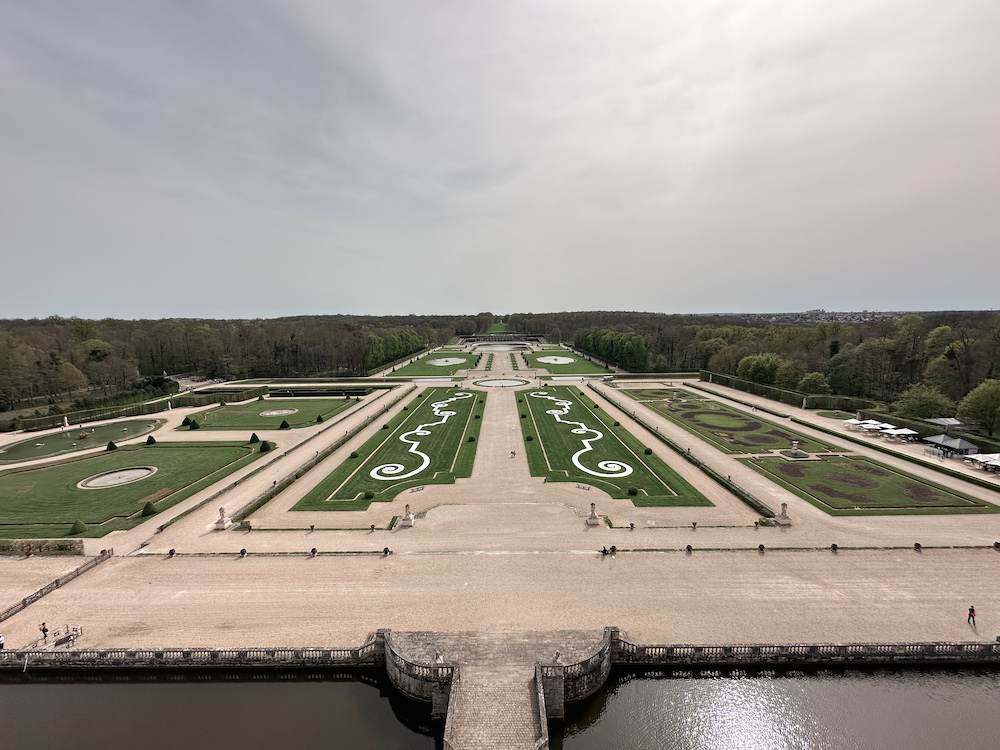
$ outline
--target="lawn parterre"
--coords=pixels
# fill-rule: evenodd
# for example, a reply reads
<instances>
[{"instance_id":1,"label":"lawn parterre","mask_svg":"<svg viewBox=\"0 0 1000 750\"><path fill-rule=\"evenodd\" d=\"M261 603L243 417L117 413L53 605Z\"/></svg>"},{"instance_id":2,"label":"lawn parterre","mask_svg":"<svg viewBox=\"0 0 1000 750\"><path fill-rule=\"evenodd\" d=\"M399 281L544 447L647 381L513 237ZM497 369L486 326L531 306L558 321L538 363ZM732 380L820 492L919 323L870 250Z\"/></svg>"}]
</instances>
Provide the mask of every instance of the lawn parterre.
<instances>
[{"instance_id":1,"label":"lawn parterre","mask_svg":"<svg viewBox=\"0 0 1000 750\"><path fill-rule=\"evenodd\" d=\"M474 355L470 353L461 351L437 351L420 358L415 361L399 366L392 372L386 374L395 377L419 377L436 376L445 377L455 375L458 371L473 369L480 355Z\"/></svg>"},{"instance_id":2,"label":"lawn parterre","mask_svg":"<svg viewBox=\"0 0 1000 750\"><path fill-rule=\"evenodd\" d=\"M546 369L551 375L578 375L607 374L611 371L588 360L576 353L565 349L548 349L540 351L523 353L530 368ZM551 357L556 361L543 361ZM572 360L567 363L563 360Z\"/></svg>"},{"instance_id":3,"label":"lawn parterre","mask_svg":"<svg viewBox=\"0 0 1000 750\"><path fill-rule=\"evenodd\" d=\"M90 527L81 536L102 536L113 530L132 528L144 519L139 516L146 502L153 502L158 512L174 505L260 457L259 444L213 443L162 443L125 448L43 467L0 472L0 538L31 538L68 536L73 523L80 519ZM78 484L89 477L131 467L156 467L156 472L144 479L126 484L95 489L81 489Z\"/></svg>"},{"instance_id":4,"label":"lawn parterre","mask_svg":"<svg viewBox=\"0 0 1000 750\"><path fill-rule=\"evenodd\" d=\"M864 457L828 457L817 460L789 460L778 457L755 457L741 459L758 472L832 515L940 514L945 513L994 513L1000 511L1000 507L898 470Z\"/></svg>"},{"instance_id":5,"label":"lawn parterre","mask_svg":"<svg viewBox=\"0 0 1000 750\"><path fill-rule=\"evenodd\" d=\"M435 388L423 392L408 403L405 410L388 422L388 429L379 430L358 452L356 458L348 458L294 506L292 510L364 510L375 501L390 501L402 490L419 485L453 483L456 478L471 476L477 442L480 429L486 394L454 388Z\"/></svg>"},{"instance_id":6,"label":"lawn parterre","mask_svg":"<svg viewBox=\"0 0 1000 750\"><path fill-rule=\"evenodd\" d=\"M575 387L555 386L518 392L518 407L525 417L521 419L525 450L532 476L545 476L549 481L567 481L583 483L600 488L615 498L630 498L636 506L691 506L712 504L657 456L645 453L646 447L623 426L618 426Z\"/></svg>"},{"instance_id":7,"label":"lawn parterre","mask_svg":"<svg viewBox=\"0 0 1000 750\"><path fill-rule=\"evenodd\" d=\"M764 419L755 414L748 414L710 400L688 400L688 392L680 389L684 401L663 400L657 401L643 401L645 406L652 409L724 452L732 454L741 453L763 453L775 450L787 450L792 448L792 441L798 441L798 449L808 453L828 452L838 450L830 445Z\"/></svg>"},{"instance_id":8,"label":"lawn parterre","mask_svg":"<svg viewBox=\"0 0 1000 750\"><path fill-rule=\"evenodd\" d=\"M314 398L295 398L293 399L273 399L255 400L247 403L222 406L192 415L191 419L197 421L202 429L228 430L237 429L256 429L263 430L278 429L283 421L287 421L290 428L299 428L315 425L320 415L326 421L357 403L353 398L328 399ZM188 426L177 429L189 430Z\"/></svg>"},{"instance_id":9,"label":"lawn parterre","mask_svg":"<svg viewBox=\"0 0 1000 750\"><path fill-rule=\"evenodd\" d=\"M679 388L655 387L628 388L619 388L620 392L640 402L673 400L696 401L708 400L705 396Z\"/></svg>"},{"instance_id":10,"label":"lawn parterre","mask_svg":"<svg viewBox=\"0 0 1000 750\"><path fill-rule=\"evenodd\" d=\"M44 458L106 446L109 441L120 442L152 432L160 426L162 420L150 418L149 419L121 421L97 426L88 424L83 426L70 427L64 431L35 436L0 449L0 464L8 464Z\"/></svg>"}]
</instances>

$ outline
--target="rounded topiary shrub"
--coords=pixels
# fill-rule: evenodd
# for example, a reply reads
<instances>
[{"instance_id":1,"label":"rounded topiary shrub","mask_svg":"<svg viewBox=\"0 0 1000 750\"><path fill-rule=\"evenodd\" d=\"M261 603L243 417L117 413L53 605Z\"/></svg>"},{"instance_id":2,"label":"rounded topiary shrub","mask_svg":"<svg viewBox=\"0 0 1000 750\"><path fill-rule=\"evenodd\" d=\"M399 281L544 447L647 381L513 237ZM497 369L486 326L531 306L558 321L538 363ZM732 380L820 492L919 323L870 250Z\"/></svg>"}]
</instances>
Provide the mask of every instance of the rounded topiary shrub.
<instances>
[{"instance_id":1,"label":"rounded topiary shrub","mask_svg":"<svg viewBox=\"0 0 1000 750\"><path fill-rule=\"evenodd\" d=\"M473 443L471 442L476 442L476 437L474 436L469 436L468 438L468 442Z\"/></svg>"},{"instance_id":2,"label":"rounded topiary shrub","mask_svg":"<svg viewBox=\"0 0 1000 750\"><path fill-rule=\"evenodd\" d=\"M354 459L358 458L358 454L356 451L352 451L350 455L350 458Z\"/></svg>"},{"instance_id":3,"label":"rounded topiary shrub","mask_svg":"<svg viewBox=\"0 0 1000 750\"><path fill-rule=\"evenodd\" d=\"M109 441L106 447L106 451L112 451L117 449L117 446L113 441Z\"/></svg>"},{"instance_id":4,"label":"rounded topiary shrub","mask_svg":"<svg viewBox=\"0 0 1000 750\"><path fill-rule=\"evenodd\" d=\"M614 424L615 427L620 426L620 422L619 421L615 421Z\"/></svg>"},{"instance_id":5,"label":"rounded topiary shrub","mask_svg":"<svg viewBox=\"0 0 1000 750\"><path fill-rule=\"evenodd\" d=\"M279 429L290 429L290 426L287 420L282 420L281 424L279 425Z\"/></svg>"},{"instance_id":6,"label":"rounded topiary shrub","mask_svg":"<svg viewBox=\"0 0 1000 750\"><path fill-rule=\"evenodd\" d=\"M527 418L527 414L525 413L521 413L520 416L520 418L524 419Z\"/></svg>"},{"instance_id":7,"label":"rounded topiary shrub","mask_svg":"<svg viewBox=\"0 0 1000 750\"><path fill-rule=\"evenodd\" d=\"M261 453L271 451L272 445L267 441L262 441L260 445L260 449L259 449Z\"/></svg>"},{"instance_id":8,"label":"rounded topiary shrub","mask_svg":"<svg viewBox=\"0 0 1000 750\"><path fill-rule=\"evenodd\" d=\"M195 420L191 420L189 427L190 430L196 430L200 429L200 424Z\"/></svg>"},{"instance_id":9,"label":"rounded topiary shrub","mask_svg":"<svg viewBox=\"0 0 1000 750\"><path fill-rule=\"evenodd\" d=\"M384 424L382 429L384 430L388 430L389 429L389 425L388 424Z\"/></svg>"},{"instance_id":10,"label":"rounded topiary shrub","mask_svg":"<svg viewBox=\"0 0 1000 750\"><path fill-rule=\"evenodd\" d=\"M251 436L249 440L250 445L251 444L255 444L261 441L260 440L258 436L254 431Z\"/></svg>"},{"instance_id":11,"label":"rounded topiary shrub","mask_svg":"<svg viewBox=\"0 0 1000 750\"><path fill-rule=\"evenodd\" d=\"M635 487L629 487L627 491L628 495L631 496L636 496L638 493L638 489Z\"/></svg>"},{"instance_id":12,"label":"rounded topiary shrub","mask_svg":"<svg viewBox=\"0 0 1000 750\"><path fill-rule=\"evenodd\" d=\"M88 527L86 523L79 519L77 519L72 525L70 530L70 534L74 535L83 533L87 531Z\"/></svg>"},{"instance_id":13,"label":"rounded topiary shrub","mask_svg":"<svg viewBox=\"0 0 1000 750\"><path fill-rule=\"evenodd\" d=\"M404 411L408 411L408 406L404 406L403 409Z\"/></svg>"},{"instance_id":14,"label":"rounded topiary shrub","mask_svg":"<svg viewBox=\"0 0 1000 750\"><path fill-rule=\"evenodd\" d=\"M155 438L151 435L150 434L147 438L146 443L147 446L155 445L157 443L156 442Z\"/></svg>"},{"instance_id":15,"label":"rounded topiary shrub","mask_svg":"<svg viewBox=\"0 0 1000 750\"><path fill-rule=\"evenodd\" d=\"M522 403L523 401L523 399L518 399L518 403Z\"/></svg>"},{"instance_id":16,"label":"rounded topiary shrub","mask_svg":"<svg viewBox=\"0 0 1000 750\"><path fill-rule=\"evenodd\" d=\"M181 424L183 426L188 426L192 423L190 417L186 416L185 416Z\"/></svg>"},{"instance_id":17,"label":"rounded topiary shrub","mask_svg":"<svg viewBox=\"0 0 1000 750\"><path fill-rule=\"evenodd\" d=\"M595 410L600 408L598 404L595 403L593 406L593 407Z\"/></svg>"},{"instance_id":18,"label":"rounded topiary shrub","mask_svg":"<svg viewBox=\"0 0 1000 750\"><path fill-rule=\"evenodd\" d=\"M527 435L525 438L525 440L529 442L533 440L533 436L531 435Z\"/></svg>"},{"instance_id":19,"label":"rounded topiary shrub","mask_svg":"<svg viewBox=\"0 0 1000 750\"><path fill-rule=\"evenodd\" d=\"M142 508L141 515L145 517L156 515L157 511L153 502L147 501Z\"/></svg>"},{"instance_id":20,"label":"rounded topiary shrub","mask_svg":"<svg viewBox=\"0 0 1000 750\"><path fill-rule=\"evenodd\" d=\"M364 498L370 500L374 498L374 492L370 490L364 492Z\"/></svg>"},{"instance_id":21,"label":"rounded topiary shrub","mask_svg":"<svg viewBox=\"0 0 1000 750\"><path fill-rule=\"evenodd\" d=\"M646 449L645 447L644 454L646 455L650 455L653 453L652 449L647 447Z\"/></svg>"},{"instance_id":22,"label":"rounded topiary shrub","mask_svg":"<svg viewBox=\"0 0 1000 750\"><path fill-rule=\"evenodd\" d=\"M325 420L324 419L322 415L318 415L316 419L316 423L321 423Z\"/></svg>"},{"instance_id":23,"label":"rounded topiary shrub","mask_svg":"<svg viewBox=\"0 0 1000 750\"><path fill-rule=\"evenodd\" d=\"M477 414L475 414L474 417L476 419L481 419L481 415Z\"/></svg>"}]
</instances>

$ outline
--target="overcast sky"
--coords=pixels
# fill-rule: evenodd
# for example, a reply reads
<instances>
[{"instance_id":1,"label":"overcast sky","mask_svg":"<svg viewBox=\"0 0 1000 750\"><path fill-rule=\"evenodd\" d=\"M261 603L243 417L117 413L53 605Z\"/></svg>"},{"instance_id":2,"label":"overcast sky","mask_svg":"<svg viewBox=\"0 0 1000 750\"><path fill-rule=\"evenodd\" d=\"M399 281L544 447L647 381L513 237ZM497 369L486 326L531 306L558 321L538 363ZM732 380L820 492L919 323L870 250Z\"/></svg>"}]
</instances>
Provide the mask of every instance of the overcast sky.
<instances>
[{"instance_id":1,"label":"overcast sky","mask_svg":"<svg viewBox=\"0 0 1000 750\"><path fill-rule=\"evenodd\" d=\"M1000 306L1000 4L994 0L376 0L0 1L0 317L251 317L343 313L454 313L618 309L672 312L994 308Z\"/></svg>"}]
</instances>

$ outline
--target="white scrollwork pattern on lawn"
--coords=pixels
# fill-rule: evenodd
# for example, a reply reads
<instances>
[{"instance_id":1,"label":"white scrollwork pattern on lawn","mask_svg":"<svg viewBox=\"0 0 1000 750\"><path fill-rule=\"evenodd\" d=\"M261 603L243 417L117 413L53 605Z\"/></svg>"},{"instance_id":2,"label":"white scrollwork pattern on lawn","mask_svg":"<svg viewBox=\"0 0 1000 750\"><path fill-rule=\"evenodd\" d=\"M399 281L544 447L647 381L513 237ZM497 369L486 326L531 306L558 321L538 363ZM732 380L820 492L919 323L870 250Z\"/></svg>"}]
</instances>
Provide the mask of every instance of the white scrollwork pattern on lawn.
<instances>
[{"instance_id":1,"label":"white scrollwork pattern on lawn","mask_svg":"<svg viewBox=\"0 0 1000 750\"><path fill-rule=\"evenodd\" d=\"M574 402L569 400L548 395L545 391L535 391L528 395L533 398L552 400L559 409L546 410L546 413L554 416L557 422L576 426L570 433L577 435L585 435L589 433L594 437L580 438L585 447L572 456L572 463L582 471L592 476L608 478L618 478L628 476L633 472L633 467L626 463L614 460L602 461L597 464L600 472L584 467L580 461L580 456L594 449L591 444L603 438L604 434L598 430L588 427L581 422L562 419L569 411Z\"/></svg>"},{"instance_id":2,"label":"white scrollwork pattern on lawn","mask_svg":"<svg viewBox=\"0 0 1000 750\"><path fill-rule=\"evenodd\" d=\"M416 429L406 432L399 436L399 440L410 445L408 452L420 457L421 463L418 468L404 474L405 466L399 463L389 463L377 466L369 472L373 479L384 481L395 481L412 477L423 471L430 463L430 457L419 450L420 440L412 436L425 437L431 434L428 428L445 424L450 417L454 416L458 413L445 408L453 402L475 397L475 393L467 392L460 392L443 401L432 402L431 406L436 417L440 417L439 421L422 424L418 425Z\"/></svg>"}]
</instances>

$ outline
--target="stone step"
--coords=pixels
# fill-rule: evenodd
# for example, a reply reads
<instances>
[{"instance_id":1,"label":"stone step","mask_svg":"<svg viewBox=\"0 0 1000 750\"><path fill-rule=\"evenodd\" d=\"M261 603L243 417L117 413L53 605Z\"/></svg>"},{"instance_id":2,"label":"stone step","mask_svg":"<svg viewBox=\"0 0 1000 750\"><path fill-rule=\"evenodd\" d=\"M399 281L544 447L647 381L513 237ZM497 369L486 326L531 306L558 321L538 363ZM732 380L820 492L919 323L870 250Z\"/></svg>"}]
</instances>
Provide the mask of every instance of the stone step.
<instances>
[{"instance_id":1,"label":"stone step","mask_svg":"<svg viewBox=\"0 0 1000 750\"><path fill-rule=\"evenodd\" d=\"M453 690L445 741L454 750L534 750L542 733L534 678L525 680L522 675L505 675L492 670L479 672L468 669L463 671L460 680Z\"/></svg>"}]
</instances>

